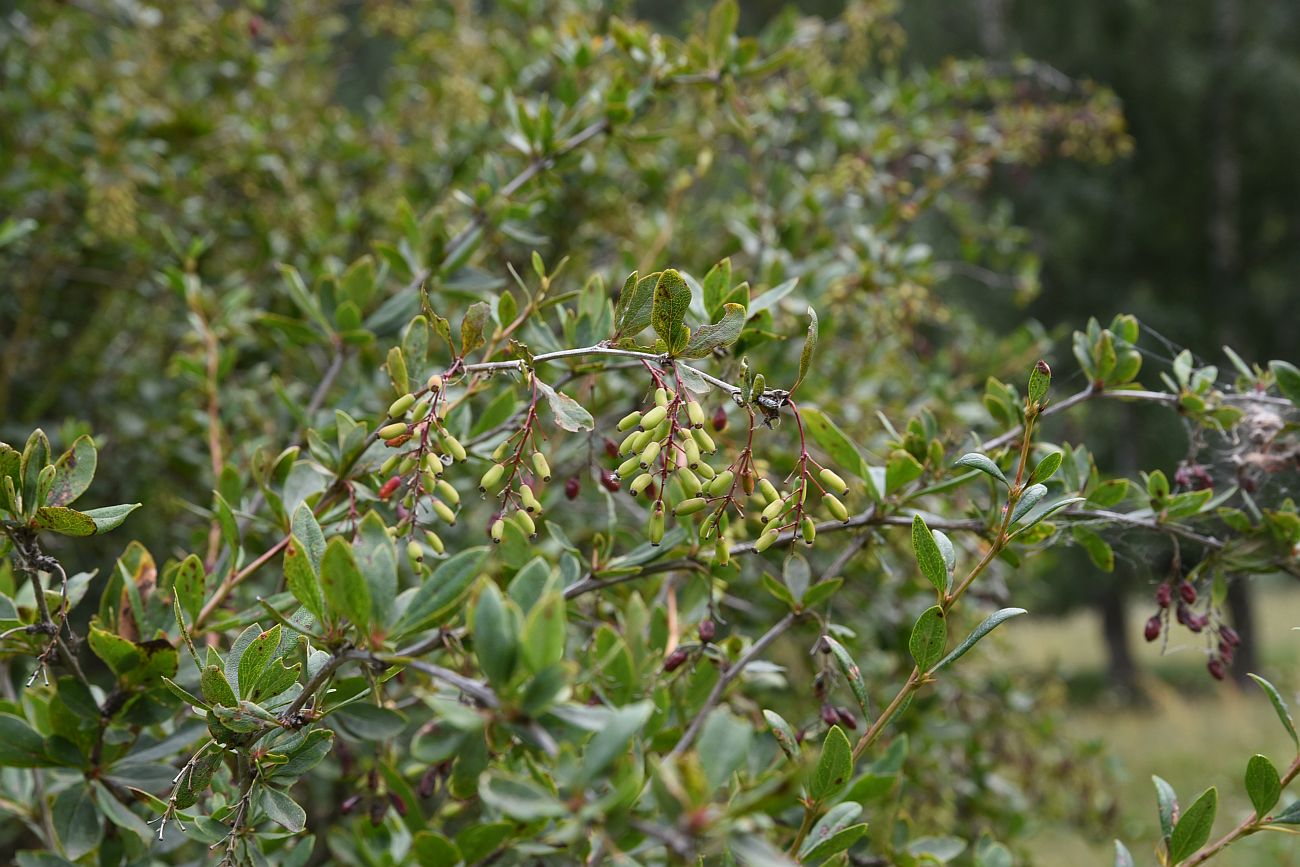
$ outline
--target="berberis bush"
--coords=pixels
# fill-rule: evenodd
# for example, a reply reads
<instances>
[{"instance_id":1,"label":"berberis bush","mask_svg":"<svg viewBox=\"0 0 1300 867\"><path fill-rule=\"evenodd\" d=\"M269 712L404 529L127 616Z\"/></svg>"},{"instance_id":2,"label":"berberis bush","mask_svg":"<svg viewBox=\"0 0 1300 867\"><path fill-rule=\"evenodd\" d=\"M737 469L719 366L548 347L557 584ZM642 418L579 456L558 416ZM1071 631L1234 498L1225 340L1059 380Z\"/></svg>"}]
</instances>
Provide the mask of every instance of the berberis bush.
<instances>
[{"instance_id":1,"label":"berberis bush","mask_svg":"<svg viewBox=\"0 0 1300 867\"><path fill-rule=\"evenodd\" d=\"M1238 637L1219 615L1227 580L1296 567L1300 522L1294 503L1156 468L1130 480L1098 466L1087 446L1054 441L1058 418L1109 402L1156 404L1181 417L1197 446L1238 437L1267 474L1292 470L1300 371L1284 360L1254 367L1229 350L1232 377L1185 354L1143 386L1140 323L1124 314L1075 332L1066 389L1052 385L1049 337L1031 326L999 335L942 298L955 259L1036 292L1034 258L983 187L994 171L1058 156L1107 161L1128 149L1113 97L1083 82L1047 87L1034 64L904 69L889 5L857 1L836 21L780 16L756 38L737 36L737 4L723 0L681 41L583 0L489 4L320 3L254 11L225 4L27 9L0 40L16 118L0 136L16 214L0 233L26 330L7 349L4 390L99 423L100 441L68 424L57 448L42 430L0 451L0 635L6 691L0 711L0 807L18 864L313 864L925 864L1011 865L1027 813L1058 815L1075 748L1034 723L1055 710L1013 677L964 674L964 655L1023 609L1010 606L1036 552L1072 543L1109 571L1114 527L1199 555L1196 568L1162 583L1145 636L1204 635L1209 675L1222 677ZM1247 834L1300 821L1282 794L1300 769L1251 757L1244 782L1256 812L1211 843L1215 789L1184 805L1160 782L1161 864L1199 864ZM66 313L78 341L31 325L107 271L97 309ZM368 94L332 59L384 53L382 85ZM91 562L129 530L141 533L110 566ZM1259 679L1285 727L1296 732L1279 692ZM114 489L143 504L102 505ZM104 358L90 377L79 352Z\"/></svg>"}]
</instances>

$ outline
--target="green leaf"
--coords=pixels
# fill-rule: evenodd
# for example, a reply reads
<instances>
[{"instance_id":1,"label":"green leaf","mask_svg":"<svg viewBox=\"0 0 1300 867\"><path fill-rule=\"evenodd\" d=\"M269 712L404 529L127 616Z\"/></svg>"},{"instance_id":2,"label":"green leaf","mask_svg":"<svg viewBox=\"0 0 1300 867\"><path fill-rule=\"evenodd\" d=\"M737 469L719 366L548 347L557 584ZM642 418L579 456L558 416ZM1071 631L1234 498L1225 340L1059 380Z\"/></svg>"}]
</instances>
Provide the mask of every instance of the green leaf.
<instances>
[{"instance_id":1,"label":"green leaf","mask_svg":"<svg viewBox=\"0 0 1300 867\"><path fill-rule=\"evenodd\" d=\"M274 777L282 777L296 779L309 771L322 761L332 748L335 734L331 729L316 728L310 731L298 746L288 752L286 762L273 768L270 773Z\"/></svg>"},{"instance_id":2,"label":"green leaf","mask_svg":"<svg viewBox=\"0 0 1300 867\"><path fill-rule=\"evenodd\" d=\"M460 851L450 839L436 832L422 831L413 837L412 848L416 863L421 867L456 867L462 860Z\"/></svg>"},{"instance_id":3,"label":"green leaf","mask_svg":"<svg viewBox=\"0 0 1300 867\"><path fill-rule=\"evenodd\" d=\"M838 725L834 725L829 730L823 742L821 753L809 784L809 794L814 801L823 802L840 791L849 781L853 771L852 748L847 737Z\"/></svg>"},{"instance_id":4,"label":"green leaf","mask_svg":"<svg viewBox=\"0 0 1300 867\"><path fill-rule=\"evenodd\" d=\"M1024 489L1013 510L1010 524L1014 524L1030 512L1048 493L1046 486L1039 484L1034 484Z\"/></svg>"},{"instance_id":5,"label":"green leaf","mask_svg":"<svg viewBox=\"0 0 1300 867\"><path fill-rule=\"evenodd\" d=\"M84 511L82 514L92 520L95 526L94 533L99 534L107 532L119 526L130 513L141 507L139 503L125 504L94 509Z\"/></svg>"},{"instance_id":6,"label":"green leaf","mask_svg":"<svg viewBox=\"0 0 1300 867\"><path fill-rule=\"evenodd\" d=\"M256 683L266 670L280 643L283 628L277 623L269 629L258 634L238 658L238 686L241 698L249 698Z\"/></svg>"},{"instance_id":7,"label":"green leaf","mask_svg":"<svg viewBox=\"0 0 1300 867\"><path fill-rule=\"evenodd\" d=\"M914 625L909 641L909 649L918 667L923 673L929 671L932 666L941 659L946 648L947 636L946 620L941 608L936 604L923 612Z\"/></svg>"},{"instance_id":8,"label":"green leaf","mask_svg":"<svg viewBox=\"0 0 1300 867\"><path fill-rule=\"evenodd\" d=\"M786 720L774 711L768 710L763 710L763 715L779 745L788 758L798 761L801 753L797 736L794 730Z\"/></svg>"},{"instance_id":9,"label":"green leaf","mask_svg":"<svg viewBox=\"0 0 1300 867\"><path fill-rule=\"evenodd\" d=\"M484 328L491 318L491 308L486 302L481 301L473 303L468 309L462 321L461 332L461 357L469 355L485 343Z\"/></svg>"},{"instance_id":10,"label":"green leaf","mask_svg":"<svg viewBox=\"0 0 1300 867\"><path fill-rule=\"evenodd\" d=\"M914 553L921 571L942 599L947 590L948 572L945 560L933 535L919 514L913 517L911 532L911 539Z\"/></svg>"},{"instance_id":11,"label":"green leaf","mask_svg":"<svg viewBox=\"0 0 1300 867\"><path fill-rule=\"evenodd\" d=\"M637 272L633 272L626 280L616 308L617 336L633 337L650 325L652 319L655 291L661 272L657 272L638 278Z\"/></svg>"},{"instance_id":12,"label":"green leaf","mask_svg":"<svg viewBox=\"0 0 1300 867\"><path fill-rule=\"evenodd\" d=\"M367 624L370 620L371 604L368 587L355 562L352 547L344 538L337 536L330 538L322 558L321 571L321 583L326 604L336 617L361 625Z\"/></svg>"},{"instance_id":13,"label":"green leaf","mask_svg":"<svg viewBox=\"0 0 1300 867\"><path fill-rule=\"evenodd\" d=\"M695 749L711 792L723 785L744 762L750 750L753 730L750 724L738 718L725 709L717 708L711 712L705 722Z\"/></svg>"},{"instance_id":14,"label":"green leaf","mask_svg":"<svg viewBox=\"0 0 1300 867\"><path fill-rule=\"evenodd\" d=\"M238 704L238 700L231 685L218 665L206 665L200 676L200 686L203 697L210 706L218 706L233 707Z\"/></svg>"},{"instance_id":15,"label":"green leaf","mask_svg":"<svg viewBox=\"0 0 1300 867\"><path fill-rule=\"evenodd\" d=\"M1046 397L1051 381L1051 371L1045 361L1040 360L1031 371L1027 389L1028 399L1035 404L1039 404Z\"/></svg>"},{"instance_id":16,"label":"green leaf","mask_svg":"<svg viewBox=\"0 0 1300 867\"><path fill-rule=\"evenodd\" d=\"M112 795L102 782L95 781L92 785L95 800L101 813L116 826L135 835L142 845L147 846L154 840L154 835L145 822Z\"/></svg>"},{"instance_id":17,"label":"green leaf","mask_svg":"<svg viewBox=\"0 0 1300 867\"><path fill-rule=\"evenodd\" d=\"M287 588L300 603L320 622L325 622L324 603L318 575L308 554L306 544L293 534L286 546L283 565Z\"/></svg>"},{"instance_id":18,"label":"green leaf","mask_svg":"<svg viewBox=\"0 0 1300 867\"><path fill-rule=\"evenodd\" d=\"M654 709L652 701L643 701L610 710L601 726L581 752L582 762L574 781L574 785L582 785L597 777L619 756L627 753L629 742L645 725Z\"/></svg>"},{"instance_id":19,"label":"green leaf","mask_svg":"<svg viewBox=\"0 0 1300 867\"><path fill-rule=\"evenodd\" d=\"M865 717L869 717L869 699L864 680L859 667L842 644L827 634L823 639L829 647L838 667L848 683L858 705Z\"/></svg>"},{"instance_id":20,"label":"green leaf","mask_svg":"<svg viewBox=\"0 0 1300 867\"><path fill-rule=\"evenodd\" d=\"M1029 483L1045 482L1053 476L1062 463L1063 453L1059 451L1052 451L1042 458L1035 467L1029 478Z\"/></svg>"},{"instance_id":21,"label":"green leaf","mask_svg":"<svg viewBox=\"0 0 1300 867\"><path fill-rule=\"evenodd\" d=\"M506 777L484 772L479 781L478 794L484 803L508 817L525 823L550 818L557 818L569 814L569 808L548 790L529 780Z\"/></svg>"},{"instance_id":22,"label":"green leaf","mask_svg":"<svg viewBox=\"0 0 1300 867\"><path fill-rule=\"evenodd\" d=\"M95 474L97 463L97 451L93 441L88 435L82 435L75 440L71 448L58 458L55 464L55 480L44 505L53 506L67 506L83 494L89 487Z\"/></svg>"},{"instance_id":23,"label":"green leaf","mask_svg":"<svg viewBox=\"0 0 1300 867\"><path fill-rule=\"evenodd\" d=\"M191 706L202 709L206 711L210 709L210 705L206 702L192 693L177 684L170 677L162 677L164 687L174 695Z\"/></svg>"},{"instance_id":24,"label":"green leaf","mask_svg":"<svg viewBox=\"0 0 1300 867\"><path fill-rule=\"evenodd\" d=\"M1273 705L1275 712L1292 739L1298 750L1300 750L1300 740L1293 719L1285 702L1276 688L1267 680L1253 673L1247 675L1263 689Z\"/></svg>"},{"instance_id":25,"label":"green leaf","mask_svg":"<svg viewBox=\"0 0 1300 867\"><path fill-rule=\"evenodd\" d=\"M689 331L685 328L683 321L691 300L691 291L686 282L676 270L669 269L662 272L654 289L651 323L656 335L665 343L668 355L677 355L689 342Z\"/></svg>"},{"instance_id":26,"label":"green leaf","mask_svg":"<svg viewBox=\"0 0 1300 867\"><path fill-rule=\"evenodd\" d=\"M481 669L494 686L501 687L509 681L517 663L519 637L516 633L514 620L495 583L485 580L473 612L473 647Z\"/></svg>"},{"instance_id":27,"label":"green leaf","mask_svg":"<svg viewBox=\"0 0 1300 867\"><path fill-rule=\"evenodd\" d=\"M83 783L65 788L54 800L51 815L55 831L67 857L76 860L91 852L99 845L103 831L103 820L96 807L90 791Z\"/></svg>"},{"instance_id":28,"label":"green leaf","mask_svg":"<svg viewBox=\"0 0 1300 867\"><path fill-rule=\"evenodd\" d=\"M1278 772L1267 757L1256 754L1248 762L1245 775L1246 789L1258 818L1262 820L1278 801L1281 793L1281 784Z\"/></svg>"},{"instance_id":29,"label":"green leaf","mask_svg":"<svg viewBox=\"0 0 1300 867\"><path fill-rule=\"evenodd\" d=\"M1300 824L1300 799L1294 801L1281 812L1273 816L1267 824L1272 825L1295 825Z\"/></svg>"},{"instance_id":30,"label":"green leaf","mask_svg":"<svg viewBox=\"0 0 1300 867\"><path fill-rule=\"evenodd\" d=\"M937 671L957 660L971 649L974 645L1002 623L1009 619L1027 613L1025 609L1017 608L1003 608L988 617L964 640L950 653L935 665L933 671Z\"/></svg>"},{"instance_id":31,"label":"green leaf","mask_svg":"<svg viewBox=\"0 0 1300 867\"><path fill-rule=\"evenodd\" d=\"M791 393L797 389L806 376L811 367L811 362L817 346L819 334L819 325L816 311L810 306L807 311L810 318L810 322L800 358L798 374L794 383L790 388Z\"/></svg>"},{"instance_id":32,"label":"green leaf","mask_svg":"<svg viewBox=\"0 0 1300 867\"><path fill-rule=\"evenodd\" d=\"M594 420L590 412L572 398L556 390L539 379L534 378L536 385L550 406L555 424L562 429L571 432L589 431L594 429Z\"/></svg>"},{"instance_id":33,"label":"green leaf","mask_svg":"<svg viewBox=\"0 0 1300 867\"><path fill-rule=\"evenodd\" d=\"M1098 533L1083 525L1074 525L1071 530L1072 537L1088 554L1093 563L1101 570L1108 573L1114 570L1115 556L1112 548Z\"/></svg>"},{"instance_id":34,"label":"green leaf","mask_svg":"<svg viewBox=\"0 0 1300 867\"><path fill-rule=\"evenodd\" d=\"M297 833L303 831L306 825L306 811L286 793L274 788L263 786L261 790L261 804L268 817L290 831Z\"/></svg>"},{"instance_id":35,"label":"green leaf","mask_svg":"<svg viewBox=\"0 0 1300 867\"><path fill-rule=\"evenodd\" d=\"M953 466L972 468L983 472L997 480L1009 488L1010 484L1002 470L987 456L977 453L968 453L957 460Z\"/></svg>"},{"instance_id":36,"label":"green leaf","mask_svg":"<svg viewBox=\"0 0 1300 867\"><path fill-rule=\"evenodd\" d=\"M91 517L84 513L63 506L44 506L37 509L33 522L35 528L74 537L82 537L94 535L96 531L96 523Z\"/></svg>"},{"instance_id":37,"label":"green leaf","mask_svg":"<svg viewBox=\"0 0 1300 867\"><path fill-rule=\"evenodd\" d=\"M395 629L395 635L406 635L440 625L459 609L462 601L472 586L489 551L486 546L478 546L460 552L441 563L431 576L427 578L404 605L404 611Z\"/></svg>"},{"instance_id":38,"label":"green leaf","mask_svg":"<svg viewBox=\"0 0 1300 867\"><path fill-rule=\"evenodd\" d=\"M1209 840L1217 808L1217 791L1215 787L1210 787L1189 807L1185 810L1175 826L1170 838L1169 847L1171 863L1176 864L1188 858Z\"/></svg>"},{"instance_id":39,"label":"green leaf","mask_svg":"<svg viewBox=\"0 0 1300 867\"><path fill-rule=\"evenodd\" d=\"M201 610L206 598L206 581L207 575L202 562L197 555L191 554L180 564L173 578L173 591L182 608L192 620L196 618Z\"/></svg>"},{"instance_id":40,"label":"green leaf","mask_svg":"<svg viewBox=\"0 0 1300 867\"><path fill-rule=\"evenodd\" d=\"M815 863L841 851L861 836L861 832L866 830L866 824L853 825L854 820L862 813L862 806L856 802L846 801L832 807L814 826L803 843L799 851L799 860L810 863ZM842 832L852 827L862 830L845 845L828 850L825 844L836 838Z\"/></svg>"},{"instance_id":41,"label":"green leaf","mask_svg":"<svg viewBox=\"0 0 1300 867\"><path fill-rule=\"evenodd\" d=\"M830 598L843 584L845 580L841 577L835 577L811 585L803 594L800 604L803 609L811 608Z\"/></svg>"},{"instance_id":42,"label":"green leaf","mask_svg":"<svg viewBox=\"0 0 1300 867\"><path fill-rule=\"evenodd\" d=\"M363 702L354 702L339 709L334 715L348 730L365 740L378 741L386 741L401 733L407 725L406 717L394 710Z\"/></svg>"},{"instance_id":43,"label":"green leaf","mask_svg":"<svg viewBox=\"0 0 1300 867\"><path fill-rule=\"evenodd\" d=\"M856 446L830 418L819 409L811 407L800 407L800 415L806 429L813 439L831 458L835 465L866 481L874 499L879 499L879 493L875 491L869 467Z\"/></svg>"},{"instance_id":44,"label":"green leaf","mask_svg":"<svg viewBox=\"0 0 1300 867\"><path fill-rule=\"evenodd\" d=\"M353 550L355 563L365 581L370 602L370 623L372 627L385 629L392 622L394 601L397 588L397 556L393 541L382 518L372 509L362 520Z\"/></svg>"},{"instance_id":45,"label":"green leaf","mask_svg":"<svg viewBox=\"0 0 1300 867\"><path fill-rule=\"evenodd\" d=\"M521 648L524 662L531 672L537 673L564 659L566 632L566 604L561 593L551 593L530 609L526 620Z\"/></svg>"},{"instance_id":46,"label":"green leaf","mask_svg":"<svg viewBox=\"0 0 1300 867\"><path fill-rule=\"evenodd\" d=\"M1288 362L1280 360L1274 360L1269 362L1269 367L1275 378L1278 388L1282 395L1300 408L1300 369Z\"/></svg>"},{"instance_id":47,"label":"green leaf","mask_svg":"<svg viewBox=\"0 0 1300 867\"><path fill-rule=\"evenodd\" d=\"M681 352L679 357L691 359L709 357L716 349L732 345L739 337L747 317L745 308L741 304L729 303L724 306L723 316L718 322L701 326L690 338L685 347Z\"/></svg>"},{"instance_id":48,"label":"green leaf","mask_svg":"<svg viewBox=\"0 0 1300 867\"><path fill-rule=\"evenodd\" d=\"M1178 808L1177 798L1174 790L1170 784L1158 776L1153 775L1152 780L1155 786L1157 795L1158 812L1163 839L1168 840L1173 831L1173 817Z\"/></svg>"},{"instance_id":49,"label":"green leaf","mask_svg":"<svg viewBox=\"0 0 1300 867\"><path fill-rule=\"evenodd\" d=\"M897 449L891 453L889 460L886 466L886 481L885 485L886 493L891 493L923 475L924 469L914 456L905 450Z\"/></svg>"},{"instance_id":50,"label":"green leaf","mask_svg":"<svg viewBox=\"0 0 1300 867\"><path fill-rule=\"evenodd\" d=\"M29 768L49 766L56 764L47 756L44 739L21 718L10 713L0 713L0 767Z\"/></svg>"},{"instance_id":51,"label":"green leaf","mask_svg":"<svg viewBox=\"0 0 1300 867\"><path fill-rule=\"evenodd\" d=\"M865 822L840 829L802 854L801 861L807 864L817 864L839 853L847 850L855 844L867 833L868 826ZM816 829L809 839L815 839Z\"/></svg>"}]
</instances>

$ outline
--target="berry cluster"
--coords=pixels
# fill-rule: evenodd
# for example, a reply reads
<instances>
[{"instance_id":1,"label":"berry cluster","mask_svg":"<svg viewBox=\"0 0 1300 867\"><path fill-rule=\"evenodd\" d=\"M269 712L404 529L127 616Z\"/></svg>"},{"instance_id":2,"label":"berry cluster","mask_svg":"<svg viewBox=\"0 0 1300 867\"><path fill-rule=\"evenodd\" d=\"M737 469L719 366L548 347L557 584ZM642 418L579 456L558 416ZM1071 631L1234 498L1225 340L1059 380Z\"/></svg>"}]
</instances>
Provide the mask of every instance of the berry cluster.
<instances>
[{"instance_id":1,"label":"berry cluster","mask_svg":"<svg viewBox=\"0 0 1300 867\"><path fill-rule=\"evenodd\" d=\"M1194 585L1188 580L1179 580L1176 585L1167 580L1157 587L1155 598L1158 609L1144 624L1144 637L1149 642L1154 642L1167 628L1171 617L1194 634L1206 633L1212 645L1208 653L1207 670L1216 680L1223 680L1226 675L1226 667L1231 665L1235 650L1241 640L1236 631L1213 616L1210 610L1198 614L1192 608L1198 600L1198 594Z\"/></svg>"}]
</instances>

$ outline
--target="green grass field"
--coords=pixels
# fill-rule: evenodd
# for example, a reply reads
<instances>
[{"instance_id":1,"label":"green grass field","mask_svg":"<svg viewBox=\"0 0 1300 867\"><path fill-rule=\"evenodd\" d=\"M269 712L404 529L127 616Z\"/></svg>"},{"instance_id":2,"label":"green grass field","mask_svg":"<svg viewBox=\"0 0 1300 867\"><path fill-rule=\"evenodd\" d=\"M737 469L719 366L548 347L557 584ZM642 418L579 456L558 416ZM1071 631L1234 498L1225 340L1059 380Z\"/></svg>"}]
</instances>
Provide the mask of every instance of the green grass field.
<instances>
[{"instance_id":1,"label":"green grass field","mask_svg":"<svg viewBox=\"0 0 1300 867\"><path fill-rule=\"evenodd\" d=\"M1165 653L1141 641L1141 623L1149 611L1130 611L1135 646L1151 701L1142 707L1123 706L1095 687L1104 678L1104 653L1097 620L1090 612L1059 621L1028 617L1012 623L997 651L999 664L1059 672L1072 686L1069 734L1081 739L1100 738L1116 765L1119 813L1115 834L1128 844L1138 865L1156 865L1153 847L1159 833L1151 775L1159 774L1174 786L1184 807L1209 785L1218 786L1220 805L1212 840L1225 832L1251 812L1242 781L1246 762L1256 751L1265 754L1281 769L1291 760L1295 748L1261 690L1214 683L1205 673L1201 646L1182 630ZM1300 589L1284 585L1261 585L1256 597L1264 675L1275 684L1294 709L1300 684L1300 631ZM1089 839L1081 829L1044 825L1034 830L1029 845L1036 864L1067 867L1113 864L1113 845L1109 839ZM1282 833L1260 833L1235 845L1215 863L1230 867L1300 867L1300 837Z\"/></svg>"}]
</instances>

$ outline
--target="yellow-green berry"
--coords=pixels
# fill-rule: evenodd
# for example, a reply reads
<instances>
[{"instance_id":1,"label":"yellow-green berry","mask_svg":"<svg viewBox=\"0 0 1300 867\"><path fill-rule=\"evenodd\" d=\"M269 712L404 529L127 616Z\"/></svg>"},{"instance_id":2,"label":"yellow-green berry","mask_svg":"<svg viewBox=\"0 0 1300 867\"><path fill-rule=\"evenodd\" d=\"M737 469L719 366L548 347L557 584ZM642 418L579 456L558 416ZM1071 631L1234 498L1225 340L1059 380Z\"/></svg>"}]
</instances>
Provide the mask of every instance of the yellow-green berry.
<instances>
[{"instance_id":1,"label":"yellow-green berry","mask_svg":"<svg viewBox=\"0 0 1300 867\"><path fill-rule=\"evenodd\" d=\"M416 398L413 394L408 393L403 395L392 402L388 410L388 417L393 418L401 418L415 402Z\"/></svg>"}]
</instances>

